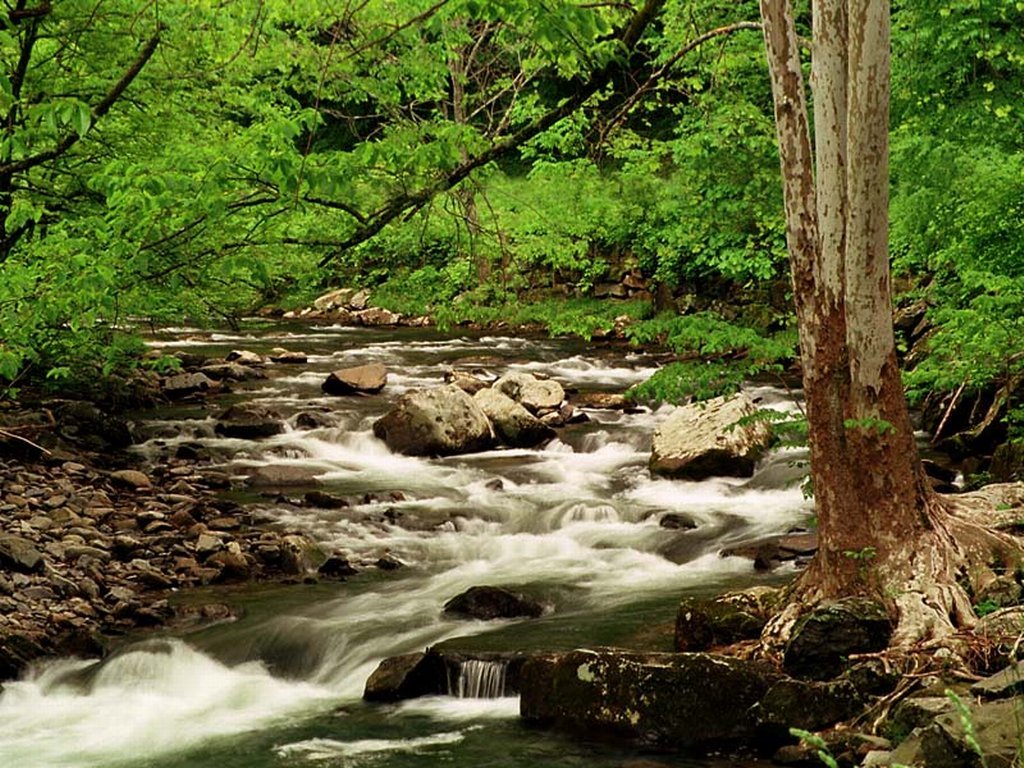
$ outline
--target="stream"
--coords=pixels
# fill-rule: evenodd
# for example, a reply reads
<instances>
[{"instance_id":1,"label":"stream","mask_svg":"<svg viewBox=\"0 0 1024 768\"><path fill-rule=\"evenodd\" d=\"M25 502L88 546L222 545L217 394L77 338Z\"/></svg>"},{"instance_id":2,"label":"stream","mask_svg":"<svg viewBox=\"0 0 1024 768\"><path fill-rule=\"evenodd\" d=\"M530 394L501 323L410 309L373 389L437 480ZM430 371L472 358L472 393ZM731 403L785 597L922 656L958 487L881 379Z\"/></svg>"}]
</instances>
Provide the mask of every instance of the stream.
<instances>
[{"instance_id":1,"label":"stream","mask_svg":"<svg viewBox=\"0 0 1024 768\"><path fill-rule=\"evenodd\" d=\"M313 468L323 491L365 500L346 509L317 509L240 492L277 525L310 535L327 551L343 551L361 572L347 581L214 591L211 600L232 601L244 609L242 619L178 637L150 638L121 650L100 664L66 658L41 665L0 693L0 766L7 768L241 768L475 766L725 766L736 760L658 754L531 729L518 721L518 698L428 697L394 705L368 705L360 700L364 684L381 659L445 642L482 650L556 650L610 643L669 651L676 604L682 594L702 594L784 578L789 574L757 575L748 559L718 556L721 548L805 523L811 508L793 481L795 453L777 452L763 461L753 478L679 481L650 477L647 467L652 432L672 407L628 413L588 409L589 422L561 428L558 438L539 450L499 450L438 460L394 455L372 434L371 425L404 390L441 384L446 367L481 368L491 377L512 370L546 374L575 390L621 392L652 374L654 360L628 348L498 335L445 335L426 329L309 328L266 323L240 333L208 334L185 328L163 330L150 339L155 348L222 357L235 348L264 353L277 346L308 353L308 365L274 367L271 378L238 385L235 393L208 406L184 403L141 415L140 431L150 439L134 448L141 463L159 461L183 443L201 447L234 475L271 463ZM510 586L552 606L540 619L486 622L443 618L444 602L478 584ZM239 400L257 401L289 419L286 432L257 442L215 436L215 413ZM379 396L328 398L319 389L328 371L369 362L386 364L390 383ZM749 393L767 407L792 409L783 391L753 386ZM463 695L497 690L486 669L461 683ZM671 530L658 524L665 514L683 514L698 524L694 530ZM296 414L322 410L327 422L313 430L295 427ZM371 565L386 554L405 566L387 573Z\"/></svg>"}]
</instances>

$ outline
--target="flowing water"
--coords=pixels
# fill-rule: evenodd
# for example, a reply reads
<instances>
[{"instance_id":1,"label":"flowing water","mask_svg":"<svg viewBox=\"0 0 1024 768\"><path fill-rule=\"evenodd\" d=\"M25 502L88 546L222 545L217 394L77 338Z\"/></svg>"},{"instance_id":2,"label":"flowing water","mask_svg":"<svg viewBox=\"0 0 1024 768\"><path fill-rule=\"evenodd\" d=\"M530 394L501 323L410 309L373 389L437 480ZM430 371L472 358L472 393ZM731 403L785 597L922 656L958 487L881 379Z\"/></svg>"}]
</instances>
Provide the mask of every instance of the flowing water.
<instances>
[{"instance_id":1,"label":"flowing water","mask_svg":"<svg viewBox=\"0 0 1024 768\"><path fill-rule=\"evenodd\" d=\"M517 720L518 699L504 695L504 669L490 662L466 662L452 683L452 694L385 706L361 703L364 682L382 658L445 642L484 650L557 649L616 643L665 648L678 596L758 581L749 561L717 555L724 546L786 529L805 520L809 509L794 482L793 455L772 455L750 480L675 481L650 477L646 467L652 432L671 408L635 412L589 411L591 421L562 429L559 439L539 450L499 450L441 460L396 456L372 436L371 424L401 391L440 383L446 366L483 368L490 376L513 370L544 373L578 390L621 391L651 374L654 364L641 353L568 342L492 336L446 337L434 332L264 326L247 334L208 335L177 328L154 337L154 347L220 355L238 347L263 352L278 346L307 351L310 363L243 386L232 398L256 401L285 415L292 426L283 434L257 442L216 437L213 428L216 407L183 406L145 415L141 430L152 438L138 448L141 459L159 461L183 443L201 446L234 474L270 463L313 468L326 492L366 497L354 507L330 510L261 499L262 513L365 565L387 554L406 566L387 574L369 566L347 582L253 589L237 595L245 618L180 638L165 637L128 646L98 665L67 658L40 666L0 693L0 766L13 768L94 767L217 768L480 766L621 766L637 755L619 746L581 741L527 728ZM475 585L510 585L552 606L539 620L484 622L445 619L440 610L448 599ZM319 387L328 370L374 361L385 363L390 373L388 388L378 397L324 398ZM698 524L694 530L671 530L658 525L662 516L683 513ZM296 413L322 410L326 424L312 430L294 427ZM791 408L781 392L762 386L751 393L770 407ZM711 766L714 760L658 755L664 765Z\"/></svg>"}]
</instances>

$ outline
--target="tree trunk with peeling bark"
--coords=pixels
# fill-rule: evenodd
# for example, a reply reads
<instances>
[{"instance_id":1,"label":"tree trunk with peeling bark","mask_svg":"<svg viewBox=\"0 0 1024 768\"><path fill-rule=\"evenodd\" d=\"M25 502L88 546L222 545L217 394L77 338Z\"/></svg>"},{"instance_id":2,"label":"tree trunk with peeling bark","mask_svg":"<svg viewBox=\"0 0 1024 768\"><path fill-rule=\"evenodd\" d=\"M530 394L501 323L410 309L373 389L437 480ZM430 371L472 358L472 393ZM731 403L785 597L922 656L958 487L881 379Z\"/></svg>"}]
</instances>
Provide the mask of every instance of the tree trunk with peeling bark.
<instances>
[{"instance_id":1,"label":"tree trunk with peeling bark","mask_svg":"<svg viewBox=\"0 0 1024 768\"><path fill-rule=\"evenodd\" d=\"M795 301L799 329L819 542L818 555L794 585L787 608L769 625L764 639L770 644L785 639L799 613L821 601L855 594L882 600L897 623L893 644L904 647L921 640L944 640L975 622L968 590L974 561L1012 550L1012 542L964 518L931 491L919 459L897 361L892 321L888 250L889 3L885 0L816 0L813 4L813 49L811 69L815 130L812 142L798 39L790 0L761 0L761 13L775 109Z\"/></svg>"}]
</instances>

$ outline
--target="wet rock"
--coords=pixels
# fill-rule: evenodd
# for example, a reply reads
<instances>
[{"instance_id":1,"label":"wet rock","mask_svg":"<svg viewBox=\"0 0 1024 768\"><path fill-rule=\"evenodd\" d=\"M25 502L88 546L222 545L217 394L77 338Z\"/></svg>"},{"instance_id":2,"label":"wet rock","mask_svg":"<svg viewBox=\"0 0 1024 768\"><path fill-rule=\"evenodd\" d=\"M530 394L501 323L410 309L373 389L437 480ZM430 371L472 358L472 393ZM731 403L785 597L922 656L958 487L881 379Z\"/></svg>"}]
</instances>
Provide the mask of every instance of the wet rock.
<instances>
[{"instance_id":1,"label":"wet rock","mask_svg":"<svg viewBox=\"0 0 1024 768\"><path fill-rule=\"evenodd\" d=\"M321 576L328 578L343 579L349 576L356 575L358 572L351 564L348 558L344 554L338 553L334 553L325 560L323 564L317 569L317 573Z\"/></svg>"},{"instance_id":2,"label":"wet rock","mask_svg":"<svg viewBox=\"0 0 1024 768\"><path fill-rule=\"evenodd\" d=\"M296 428L310 430L334 426L335 423L327 413L315 411L305 411L296 415L294 421Z\"/></svg>"},{"instance_id":3,"label":"wet rock","mask_svg":"<svg viewBox=\"0 0 1024 768\"><path fill-rule=\"evenodd\" d=\"M745 394L730 397L723 397L676 409L656 431L653 440L650 468L653 473L689 479L701 479L711 476L751 476L756 462L771 442L771 427L762 421L738 426L739 420L757 412L757 408Z\"/></svg>"},{"instance_id":4,"label":"wet rock","mask_svg":"<svg viewBox=\"0 0 1024 768\"><path fill-rule=\"evenodd\" d=\"M798 621L783 654L783 668L794 677L822 680L833 678L842 672L847 658L853 654L877 652L887 647L893 630L892 623L881 606L873 601L859 598L846 598L821 604Z\"/></svg>"},{"instance_id":5,"label":"wet rock","mask_svg":"<svg viewBox=\"0 0 1024 768\"><path fill-rule=\"evenodd\" d=\"M476 586L445 602L443 611L445 615L486 621L501 618L539 617L544 613L544 606L540 602L502 587L488 586Z\"/></svg>"},{"instance_id":6,"label":"wet rock","mask_svg":"<svg viewBox=\"0 0 1024 768\"><path fill-rule=\"evenodd\" d=\"M386 367L378 362L364 365L337 370L331 373L323 383L321 388L326 394L340 396L363 394L374 394L380 392L386 385L388 376Z\"/></svg>"},{"instance_id":7,"label":"wet rock","mask_svg":"<svg viewBox=\"0 0 1024 768\"><path fill-rule=\"evenodd\" d=\"M499 439L510 447L532 448L556 437L556 432L533 415L526 408L500 392L489 388L478 391L473 397L490 420Z\"/></svg>"},{"instance_id":8,"label":"wet rock","mask_svg":"<svg viewBox=\"0 0 1024 768\"><path fill-rule=\"evenodd\" d=\"M521 372L512 372L503 376L494 383L493 389L509 397L522 405L532 413L537 414L544 411L557 410L565 398L564 390L558 382L547 379L541 380L530 374Z\"/></svg>"},{"instance_id":9,"label":"wet rock","mask_svg":"<svg viewBox=\"0 0 1024 768\"><path fill-rule=\"evenodd\" d=\"M446 384L452 384L458 387L470 395L475 395L476 393L489 387L488 383L476 376L464 371L458 370L449 370L445 372L444 380Z\"/></svg>"},{"instance_id":10,"label":"wet rock","mask_svg":"<svg viewBox=\"0 0 1024 768\"><path fill-rule=\"evenodd\" d=\"M280 567L282 572L302 576L314 573L328 560L326 553L313 541L305 536L297 534L285 535L280 539L281 563Z\"/></svg>"},{"instance_id":11,"label":"wet rock","mask_svg":"<svg viewBox=\"0 0 1024 768\"><path fill-rule=\"evenodd\" d=\"M24 538L9 534L0 534L0 567L24 573L31 573L41 571L44 563L43 555L36 549L32 542Z\"/></svg>"},{"instance_id":12,"label":"wet rock","mask_svg":"<svg viewBox=\"0 0 1024 768\"><path fill-rule=\"evenodd\" d=\"M379 557L375 564L378 569L386 571L394 571L405 567L405 563L392 555L389 554Z\"/></svg>"},{"instance_id":13,"label":"wet rock","mask_svg":"<svg viewBox=\"0 0 1024 768\"><path fill-rule=\"evenodd\" d=\"M636 408L636 404L621 394L604 392L581 392L573 397L574 404L579 408L588 408L598 410L611 410L628 411Z\"/></svg>"},{"instance_id":14,"label":"wet rock","mask_svg":"<svg viewBox=\"0 0 1024 768\"><path fill-rule=\"evenodd\" d=\"M790 739L790 727L814 732L822 730L859 714L864 708L866 698L847 680L831 682L810 682L788 678L775 682L752 711L761 732L759 738L782 744Z\"/></svg>"},{"instance_id":15,"label":"wet rock","mask_svg":"<svg viewBox=\"0 0 1024 768\"><path fill-rule=\"evenodd\" d=\"M361 310L354 313L354 319L361 325L371 327L399 325L402 320L402 315L382 308L378 308L374 307Z\"/></svg>"},{"instance_id":16,"label":"wet rock","mask_svg":"<svg viewBox=\"0 0 1024 768\"><path fill-rule=\"evenodd\" d=\"M769 588L755 588L744 592L724 594L713 598L688 597L681 601L676 617L674 646L677 651L701 651L759 637L778 594L776 590Z\"/></svg>"},{"instance_id":17,"label":"wet rock","mask_svg":"<svg viewBox=\"0 0 1024 768\"><path fill-rule=\"evenodd\" d=\"M182 399L197 394L206 393L219 387L218 383L201 373L182 373L165 378L162 382L162 391L165 396L172 400Z\"/></svg>"},{"instance_id":18,"label":"wet rock","mask_svg":"<svg viewBox=\"0 0 1024 768\"><path fill-rule=\"evenodd\" d=\"M262 366L265 362L264 357L256 353L249 350L234 350L225 355L225 360L229 362L234 362L244 366Z\"/></svg>"},{"instance_id":19,"label":"wet rock","mask_svg":"<svg viewBox=\"0 0 1024 768\"><path fill-rule=\"evenodd\" d=\"M316 478L321 471L310 467L291 465L265 465L252 469L247 479L247 484L253 487L279 487L313 485L317 483Z\"/></svg>"},{"instance_id":20,"label":"wet rock","mask_svg":"<svg viewBox=\"0 0 1024 768\"><path fill-rule=\"evenodd\" d=\"M311 491L304 494L304 501L306 505L326 509L335 509L344 508L350 506L349 501L342 497L320 491Z\"/></svg>"},{"instance_id":21,"label":"wet rock","mask_svg":"<svg viewBox=\"0 0 1024 768\"><path fill-rule=\"evenodd\" d=\"M494 445L494 437L490 422L484 412L472 397L452 384L437 388L410 392L400 398L391 411L373 424L374 434L385 442L392 451L409 455L452 455L485 450Z\"/></svg>"},{"instance_id":22,"label":"wet rock","mask_svg":"<svg viewBox=\"0 0 1024 768\"><path fill-rule=\"evenodd\" d=\"M284 425L279 414L263 407L249 403L243 403L230 406L218 416L218 420L215 426L215 433L226 437L249 440L255 440L279 434L284 431Z\"/></svg>"},{"instance_id":23,"label":"wet rock","mask_svg":"<svg viewBox=\"0 0 1024 768\"><path fill-rule=\"evenodd\" d=\"M660 527L672 530L692 530L698 527L696 523L691 517L678 513L668 513L663 515L658 521Z\"/></svg>"},{"instance_id":24,"label":"wet rock","mask_svg":"<svg viewBox=\"0 0 1024 768\"><path fill-rule=\"evenodd\" d=\"M439 695L447 692L443 682L445 678L445 668L442 660L436 655L419 652L384 659L366 682L363 696L364 700L374 702L391 702L430 695Z\"/></svg>"},{"instance_id":25,"label":"wet rock","mask_svg":"<svg viewBox=\"0 0 1024 768\"><path fill-rule=\"evenodd\" d=\"M807 560L817 551L818 541L816 532L798 532L777 536L773 536L724 549L721 553L722 557L732 556L743 557L753 560L756 570L770 570L785 562Z\"/></svg>"},{"instance_id":26,"label":"wet rock","mask_svg":"<svg viewBox=\"0 0 1024 768\"><path fill-rule=\"evenodd\" d=\"M275 348L271 351L270 358L271 362L281 364L305 364L309 361L306 353L300 351L288 350L281 348Z\"/></svg>"},{"instance_id":27,"label":"wet rock","mask_svg":"<svg viewBox=\"0 0 1024 768\"><path fill-rule=\"evenodd\" d=\"M249 366L231 362L227 363L218 363L204 366L197 372L217 381L243 381L266 378L266 374L262 370Z\"/></svg>"},{"instance_id":28,"label":"wet rock","mask_svg":"<svg viewBox=\"0 0 1024 768\"><path fill-rule=\"evenodd\" d=\"M731 740L752 738L758 725L750 710L781 676L767 665L755 661L698 653L668 654L623 652L612 650L579 650L568 653L528 660L523 667L521 681L521 714L527 721L589 733L600 733L676 747L703 747Z\"/></svg>"}]
</instances>

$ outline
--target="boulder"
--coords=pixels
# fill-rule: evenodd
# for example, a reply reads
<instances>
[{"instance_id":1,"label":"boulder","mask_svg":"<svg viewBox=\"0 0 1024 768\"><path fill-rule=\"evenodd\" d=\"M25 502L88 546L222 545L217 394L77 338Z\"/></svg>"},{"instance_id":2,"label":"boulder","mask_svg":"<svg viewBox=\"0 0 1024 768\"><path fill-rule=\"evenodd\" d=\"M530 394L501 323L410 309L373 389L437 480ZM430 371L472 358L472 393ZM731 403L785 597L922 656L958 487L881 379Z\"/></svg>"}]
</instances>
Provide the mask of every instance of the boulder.
<instances>
[{"instance_id":1,"label":"boulder","mask_svg":"<svg viewBox=\"0 0 1024 768\"><path fill-rule=\"evenodd\" d=\"M162 382L162 392L169 399L179 399L216 389L219 385L213 380L201 373L182 373L165 378Z\"/></svg>"},{"instance_id":2,"label":"boulder","mask_svg":"<svg viewBox=\"0 0 1024 768\"><path fill-rule=\"evenodd\" d=\"M674 646L676 651L704 651L716 646L729 645L740 641L758 638L767 621L768 616L778 592L770 588L754 588L744 592L728 593L711 598L689 597L682 599L676 617Z\"/></svg>"},{"instance_id":3,"label":"boulder","mask_svg":"<svg viewBox=\"0 0 1024 768\"><path fill-rule=\"evenodd\" d=\"M1018 695L1024 691L1024 662L1017 661L999 672L973 684L970 689L970 693L976 697L986 699L996 699L1007 698Z\"/></svg>"},{"instance_id":4,"label":"boulder","mask_svg":"<svg viewBox=\"0 0 1024 768\"><path fill-rule=\"evenodd\" d=\"M959 700L965 711L963 715L955 709L937 716L930 725L915 729L906 740L893 751L890 757L890 765L928 766L938 768L1012 768L1019 765L1020 735L1020 703L1012 699L974 704L969 698Z\"/></svg>"},{"instance_id":5,"label":"boulder","mask_svg":"<svg viewBox=\"0 0 1024 768\"><path fill-rule=\"evenodd\" d=\"M409 392L403 395L386 415L376 421L373 426L374 434L385 442L392 451L409 455L452 455L485 450L493 446L495 439L487 416L474 399L456 386L447 385L439 388Z\"/></svg>"},{"instance_id":6,"label":"boulder","mask_svg":"<svg viewBox=\"0 0 1024 768\"><path fill-rule=\"evenodd\" d=\"M331 373L322 385L322 390L329 395L343 396L361 394L373 394L381 391L386 386L388 375L385 366L379 363L373 363L339 370Z\"/></svg>"},{"instance_id":7,"label":"boulder","mask_svg":"<svg viewBox=\"0 0 1024 768\"><path fill-rule=\"evenodd\" d=\"M822 680L833 678L842 672L847 658L852 654L871 653L883 650L888 646L893 627L883 607L871 600L850 597L822 603L796 622L783 654L783 668L794 677Z\"/></svg>"},{"instance_id":8,"label":"boulder","mask_svg":"<svg viewBox=\"0 0 1024 768\"><path fill-rule=\"evenodd\" d=\"M357 311L365 310L369 307L370 293L368 289L363 288L354 293L348 300L348 308Z\"/></svg>"},{"instance_id":9,"label":"boulder","mask_svg":"<svg viewBox=\"0 0 1024 768\"><path fill-rule=\"evenodd\" d=\"M610 650L577 650L568 653L530 659L524 664L521 676L521 715L528 721L578 731L632 738L660 745L689 748L709 746L731 740L753 738L757 724L750 710L781 676L768 665L761 662L701 653L639 653Z\"/></svg>"},{"instance_id":10,"label":"boulder","mask_svg":"<svg viewBox=\"0 0 1024 768\"><path fill-rule=\"evenodd\" d=\"M349 560L344 554L339 553L335 553L330 556L318 567L317 571L318 575L327 578L331 578L344 580L348 576L356 575L358 572L351 564Z\"/></svg>"},{"instance_id":11,"label":"boulder","mask_svg":"<svg viewBox=\"0 0 1024 768\"><path fill-rule=\"evenodd\" d=\"M43 556L29 540L10 534L0 534L0 567L25 573L42 571L44 564Z\"/></svg>"},{"instance_id":12,"label":"boulder","mask_svg":"<svg viewBox=\"0 0 1024 768\"><path fill-rule=\"evenodd\" d=\"M284 431L284 425L279 414L252 403L242 403L231 406L221 413L215 426L215 433L226 437L250 440L255 440L279 434Z\"/></svg>"},{"instance_id":13,"label":"boulder","mask_svg":"<svg viewBox=\"0 0 1024 768\"><path fill-rule=\"evenodd\" d=\"M533 415L526 408L500 392L489 388L480 390L472 396L490 420L499 439L510 447L525 448L533 447L552 439L556 436L556 432Z\"/></svg>"},{"instance_id":14,"label":"boulder","mask_svg":"<svg viewBox=\"0 0 1024 768\"><path fill-rule=\"evenodd\" d=\"M490 620L502 618L537 617L543 614L544 606L539 602L502 587L488 586L477 586L469 589L446 602L443 611L446 616L482 620Z\"/></svg>"},{"instance_id":15,"label":"boulder","mask_svg":"<svg viewBox=\"0 0 1024 768\"><path fill-rule=\"evenodd\" d=\"M324 294L315 299L313 303L314 308L321 311L329 311L333 309L343 308L347 307L350 300L356 292L353 288L340 288Z\"/></svg>"},{"instance_id":16,"label":"boulder","mask_svg":"<svg viewBox=\"0 0 1024 768\"><path fill-rule=\"evenodd\" d=\"M757 412L757 408L746 395L740 394L730 397L723 397L676 409L656 431L653 440L650 468L653 473L696 480L712 476L749 476L753 474L754 466L769 444L772 436L770 425L762 421L739 426L736 422Z\"/></svg>"},{"instance_id":17,"label":"boulder","mask_svg":"<svg viewBox=\"0 0 1024 768\"><path fill-rule=\"evenodd\" d=\"M233 362L245 366L261 366L266 362L263 356L249 350L233 350L224 357L227 362Z\"/></svg>"},{"instance_id":18,"label":"boulder","mask_svg":"<svg viewBox=\"0 0 1024 768\"><path fill-rule=\"evenodd\" d=\"M378 702L391 702L429 695L440 695L448 692L445 683L446 671L443 661L438 655L421 652L383 659L365 683L363 698L367 701Z\"/></svg>"},{"instance_id":19,"label":"boulder","mask_svg":"<svg viewBox=\"0 0 1024 768\"><path fill-rule=\"evenodd\" d=\"M509 397L522 405L532 413L537 414L558 409L565 397L564 389L558 382L547 379L541 380L530 374L521 372L510 372L499 379L493 384L493 389Z\"/></svg>"},{"instance_id":20,"label":"boulder","mask_svg":"<svg viewBox=\"0 0 1024 768\"><path fill-rule=\"evenodd\" d=\"M863 711L866 698L847 680L828 682L810 682L789 678L785 678L774 683L752 711L761 731L760 737L779 744L789 741L790 728L797 728L808 731L819 731L851 718Z\"/></svg>"},{"instance_id":21,"label":"boulder","mask_svg":"<svg viewBox=\"0 0 1024 768\"><path fill-rule=\"evenodd\" d=\"M573 401L577 407L604 410L630 411L636 408L636 404L624 395L617 393L590 391L592 392L581 392L574 396Z\"/></svg>"},{"instance_id":22,"label":"boulder","mask_svg":"<svg viewBox=\"0 0 1024 768\"><path fill-rule=\"evenodd\" d=\"M269 357L271 362L281 364L305 364L309 361L307 354L300 351L288 350L278 347L272 350Z\"/></svg>"}]
</instances>

